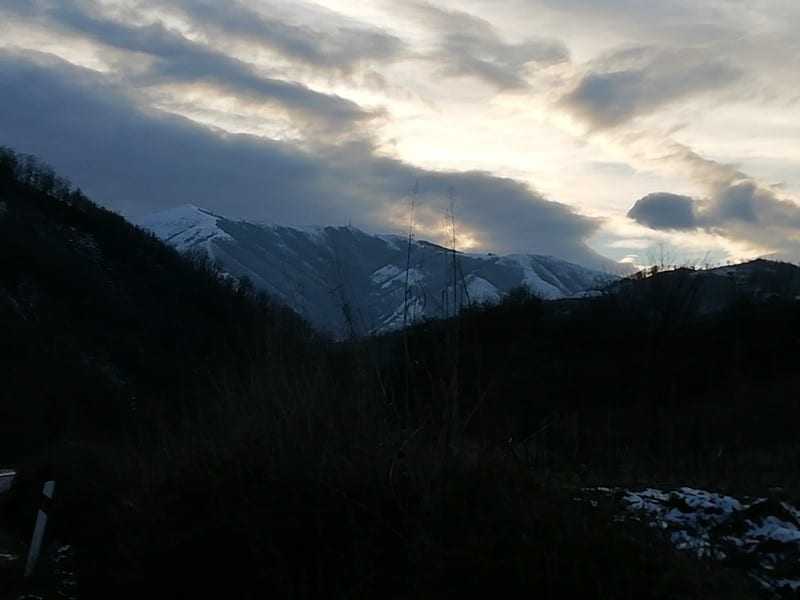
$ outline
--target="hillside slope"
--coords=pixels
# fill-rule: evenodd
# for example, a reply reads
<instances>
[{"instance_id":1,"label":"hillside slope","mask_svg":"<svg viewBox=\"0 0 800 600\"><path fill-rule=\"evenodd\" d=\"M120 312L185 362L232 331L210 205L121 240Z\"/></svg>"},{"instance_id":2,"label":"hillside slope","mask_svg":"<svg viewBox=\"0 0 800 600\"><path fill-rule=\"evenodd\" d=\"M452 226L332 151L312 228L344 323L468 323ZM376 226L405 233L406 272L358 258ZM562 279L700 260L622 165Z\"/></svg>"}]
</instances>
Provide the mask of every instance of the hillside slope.
<instances>
[{"instance_id":1,"label":"hillside slope","mask_svg":"<svg viewBox=\"0 0 800 600\"><path fill-rule=\"evenodd\" d=\"M0 455L19 475L0 510L0 521L23 547L30 535L44 475L59 482L47 537L70 546L75 566L68 579L82 598L261 597L266 588L279 598L380 598L489 597L501 588L514 597L700 599L752 597L741 581L723 570L678 556L647 527L620 526L609 507L575 501L576 493L590 486L677 479L728 485L734 476L756 486L791 485L800 453L796 437L797 389L786 377L795 372L797 307L762 313L737 312L699 329L696 322L672 322L660 329L609 294L573 301L575 312L516 291L497 306L473 306L454 319L427 321L400 333L328 345L295 316L175 251L93 203L26 159L0 153L0 439ZM58 587L43 595L15 563L16 580L0 576L0 597L60 597Z\"/></svg>"},{"instance_id":2,"label":"hillside slope","mask_svg":"<svg viewBox=\"0 0 800 600\"><path fill-rule=\"evenodd\" d=\"M643 273L638 276L617 281L607 289L615 294L625 303L647 308L651 313L676 317L692 317L711 316L744 301L762 303L791 301L800 299L800 267L789 263L759 259L743 263L702 270L682 268L659 272L647 276Z\"/></svg>"},{"instance_id":3,"label":"hillside slope","mask_svg":"<svg viewBox=\"0 0 800 600\"><path fill-rule=\"evenodd\" d=\"M139 224L182 252L203 250L227 272L237 277L247 277L260 289L283 301L316 326L337 336L385 332L415 321L452 315L454 310L470 304L498 300L513 288L524 285L544 299L562 298L601 286L613 278L609 275L548 256L528 255L457 254L454 285L452 251L426 241L415 241L410 245L402 236L372 235L351 227L296 228L236 221L193 206L182 206L140 219Z\"/></svg>"},{"instance_id":4,"label":"hillside slope","mask_svg":"<svg viewBox=\"0 0 800 600\"><path fill-rule=\"evenodd\" d=\"M8 460L61 436L126 427L149 408L144 403L180 405L213 379L240 367L236 358L263 356L280 363L279 353L310 331L289 311L218 280L219 276L203 264L193 263L118 215L98 207L34 160L5 151L0 153L0 331L0 437L0 453Z\"/></svg>"}]
</instances>

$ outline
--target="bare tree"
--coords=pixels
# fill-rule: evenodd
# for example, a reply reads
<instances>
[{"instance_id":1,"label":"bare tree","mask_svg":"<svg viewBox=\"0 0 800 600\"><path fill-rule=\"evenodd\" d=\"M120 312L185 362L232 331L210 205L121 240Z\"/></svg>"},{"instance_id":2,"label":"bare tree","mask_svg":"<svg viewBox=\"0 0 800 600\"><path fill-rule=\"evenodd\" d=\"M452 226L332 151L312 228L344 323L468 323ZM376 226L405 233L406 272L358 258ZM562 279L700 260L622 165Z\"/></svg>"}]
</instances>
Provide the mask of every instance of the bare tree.
<instances>
[{"instance_id":1,"label":"bare tree","mask_svg":"<svg viewBox=\"0 0 800 600\"><path fill-rule=\"evenodd\" d=\"M416 180L413 187L411 196L409 198L409 216L407 246L407 257L405 275L404 291L403 314L403 324L404 330L408 325L408 304L411 296L410 291L409 281L411 265L411 258L415 229L415 216L416 206L419 190L419 182Z\"/></svg>"}]
</instances>

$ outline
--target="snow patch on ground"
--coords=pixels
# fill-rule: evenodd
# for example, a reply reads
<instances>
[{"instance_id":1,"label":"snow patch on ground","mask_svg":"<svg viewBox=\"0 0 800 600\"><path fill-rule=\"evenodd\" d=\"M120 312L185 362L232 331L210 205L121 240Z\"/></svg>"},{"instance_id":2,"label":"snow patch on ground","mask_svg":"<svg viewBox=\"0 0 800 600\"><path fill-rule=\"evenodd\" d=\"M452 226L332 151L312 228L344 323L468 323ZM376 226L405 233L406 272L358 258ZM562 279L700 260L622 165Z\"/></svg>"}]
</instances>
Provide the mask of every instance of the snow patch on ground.
<instances>
[{"instance_id":1,"label":"snow patch on ground","mask_svg":"<svg viewBox=\"0 0 800 600\"><path fill-rule=\"evenodd\" d=\"M65 600L78 600L78 582L75 570L75 553L74 548L70 545L59 545L52 556L53 572L57 585L57 595Z\"/></svg>"},{"instance_id":2,"label":"snow patch on ground","mask_svg":"<svg viewBox=\"0 0 800 600\"><path fill-rule=\"evenodd\" d=\"M631 490L604 488L589 488L583 491L593 495L613 495L619 499L623 511L616 520L636 519L644 521L650 526L665 531L676 549L693 553L700 558L707 558L745 567L753 578L771 591L780 594L791 594L800 589L800 510L788 503L764 498L738 498L693 488L683 487L676 490L662 490L651 488L640 490Z\"/></svg>"}]
</instances>

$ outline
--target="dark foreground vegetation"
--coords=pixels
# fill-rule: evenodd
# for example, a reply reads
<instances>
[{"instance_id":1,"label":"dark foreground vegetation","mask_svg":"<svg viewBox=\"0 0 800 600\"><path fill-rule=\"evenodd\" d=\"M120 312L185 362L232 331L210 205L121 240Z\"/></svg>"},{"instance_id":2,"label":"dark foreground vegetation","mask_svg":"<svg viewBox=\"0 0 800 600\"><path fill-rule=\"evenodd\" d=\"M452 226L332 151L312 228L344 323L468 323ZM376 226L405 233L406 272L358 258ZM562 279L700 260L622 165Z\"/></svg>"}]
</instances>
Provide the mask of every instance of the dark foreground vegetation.
<instances>
[{"instance_id":1,"label":"dark foreground vegetation","mask_svg":"<svg viewBox=\"0 0 800 600\"><path fill-rule=\"evenodd\" d=\"M650 293L646 302L635 295L612 294L579 301L544 303L520 290L498 306L469 308L458 319L422 324L394 335L335 344L316 335L298 317L242 285L225 282L202 260L187 260L114 214L101 209L31 160L4 151L0 156L0 462L20 470L19 481L3 509L1 529L22 539L30 533L42 477L51 475L59 483L50 537L74 545L80 597L376 598L480 597L599 598L755 598L752 585L733 570L678 555L652 531L612 520L613 507L573 502L574 491L587 485L695 485L756 494L776 486L798 500L800 378L797 373L800 308L791 296L756 301L743 296L725 309L703 317L675 309L670 286ZM17 594L21 584L12 577L0 583L0 594Z\"/></svg>"}]
</instances>

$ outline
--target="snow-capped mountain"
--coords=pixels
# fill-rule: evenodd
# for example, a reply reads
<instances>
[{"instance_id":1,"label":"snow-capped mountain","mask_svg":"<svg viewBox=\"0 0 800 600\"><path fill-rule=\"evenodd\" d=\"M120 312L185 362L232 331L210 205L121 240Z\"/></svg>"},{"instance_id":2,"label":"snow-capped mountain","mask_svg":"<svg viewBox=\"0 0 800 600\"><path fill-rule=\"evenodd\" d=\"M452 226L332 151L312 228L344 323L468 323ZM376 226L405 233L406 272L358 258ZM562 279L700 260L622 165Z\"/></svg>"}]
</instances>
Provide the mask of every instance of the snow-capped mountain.
<instances>
[{"instance_id":1,"label":"snow-capped mountain","mask_svg":"<svg viewBox=\"0 0 800 600\"><path fill-rule=\"evenodd\" d=\"M229 219L194 206L182 206L143 218L137 223L182 252L203 250L230 275L249 278L256 287L285 302L316 326L337 336L387 331L420 319L447 316L459 307L472 303L498 300L512 288L523 285L544 299L555 299L575 295L605 284L612 276L548 256L530 255L457 254L454 262L452 250L424 241L415 241L410 245L405 237L393 235L372 235L352 227L301 228L259 224Z\"/></svg>"}]
</instances>

